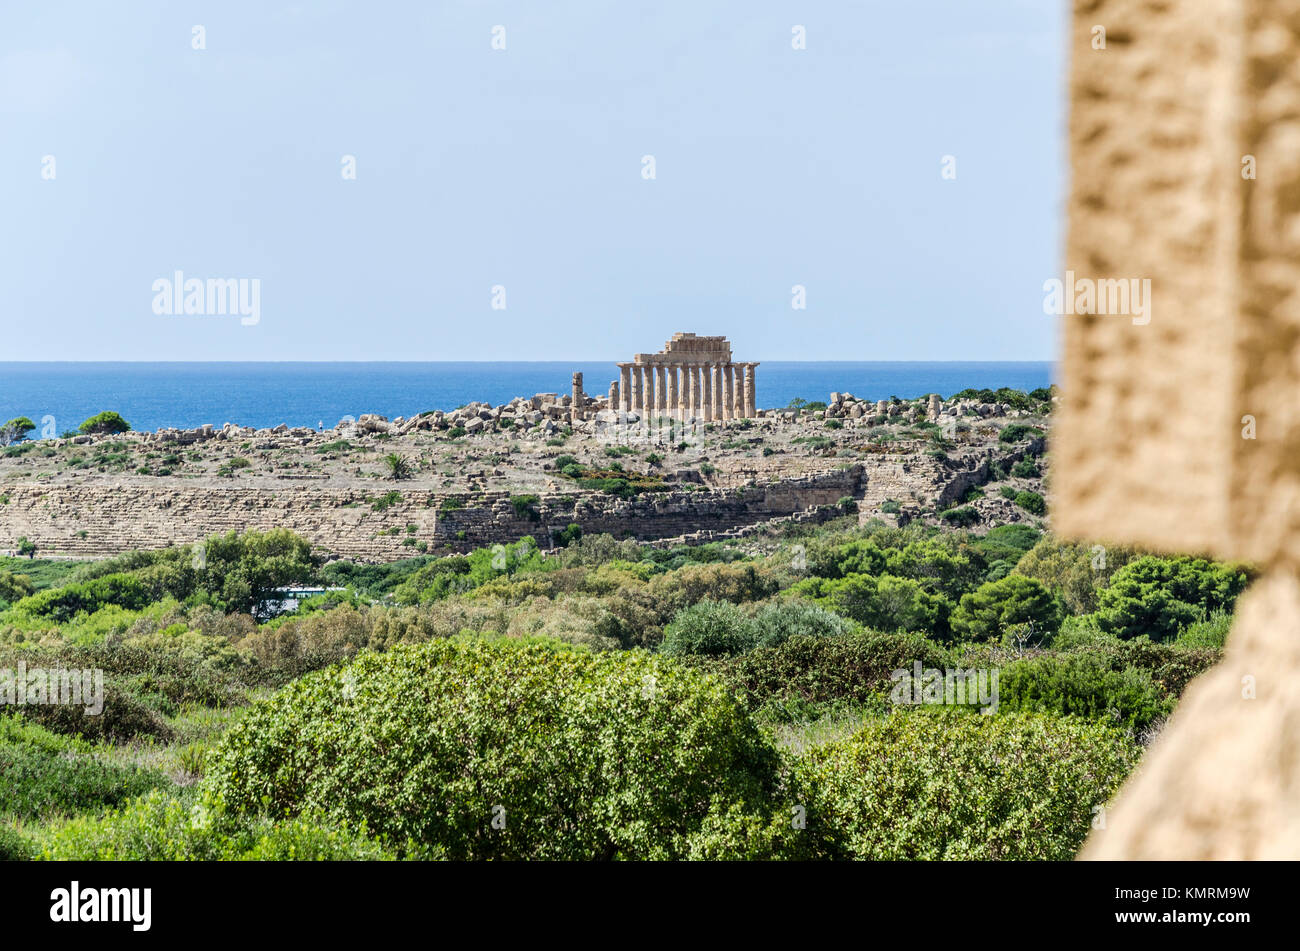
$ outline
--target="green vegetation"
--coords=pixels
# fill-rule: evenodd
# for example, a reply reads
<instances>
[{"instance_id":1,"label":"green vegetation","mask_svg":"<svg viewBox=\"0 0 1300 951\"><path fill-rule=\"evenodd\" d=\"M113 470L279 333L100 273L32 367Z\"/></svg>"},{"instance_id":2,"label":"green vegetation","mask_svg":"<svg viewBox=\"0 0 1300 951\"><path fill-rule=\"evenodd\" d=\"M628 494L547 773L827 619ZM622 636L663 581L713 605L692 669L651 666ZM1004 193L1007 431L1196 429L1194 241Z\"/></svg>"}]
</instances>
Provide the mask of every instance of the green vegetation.
<instances>
[{"instance_id":1,"label":"green vegetation","mask_svg":"<svg viewBox=\"0 0 1300 951\"><path fill-rule=\"evenodd\" d=\"M24 859L932 858L1069 859L1193 678L1217 663L1235 606L1252 575L1245 566L1059 541L1032 524L909 526L790 525L732 542L657 547L540 522L537 497L511 496L514 514L544 526L556 548L544 553L532 536L447 557L425 555L377 565L325 559L288 530L214 536L201 544L78 562L0 558L0 667L103 670L103 713L68 704L28 704L0 718L0 857ZM940 698L899 699L916 670L996 672L996 705L935 708ZM565 479L655 480L618 468L592 470L565 454L554 465ZM340 588L273 617L283 588L309 584ZM404 519L391 530L418 550L416 522ZM381 512L403 501L392 491L362 504ZM806 828L790 822L794 807L804 808ZM440 511L463 509L463 500L445 498Z\"/></svg>"},{"instance_id":2,"label":"green vegetation","mask_svg":"<svg viewBox=\"0 0 1300 951\"><path fill-rule=\"evenodd\" d=\"M16 417L0 426L0 447L8 446L14 443L20 442L26 438L28 434L37 427L28 417Z\"/></svg>"},{"instance_id":3,"label":"green vegetation","mask_svg":"<svg viewBox=\"0 0 1300 951\"><path fill-rule=\"evenodd\" d=\"M130 431L131 425L116 412L112 411L103 411L83 421L78 430L84 434L117 434Z\"/></svg>"},{"instance_id":4,"label":"green vegetation","mask_svg":"<svg viewBox=\"0 0 1300 951\"><path fill-rule=\"evenodd\" d=\"M405 457L397 453L390 453L381 458L382 466L387 477L394 480L402 480L409 479L412 475L413 470L410 461Z\"/></svg>"}]
</instances>

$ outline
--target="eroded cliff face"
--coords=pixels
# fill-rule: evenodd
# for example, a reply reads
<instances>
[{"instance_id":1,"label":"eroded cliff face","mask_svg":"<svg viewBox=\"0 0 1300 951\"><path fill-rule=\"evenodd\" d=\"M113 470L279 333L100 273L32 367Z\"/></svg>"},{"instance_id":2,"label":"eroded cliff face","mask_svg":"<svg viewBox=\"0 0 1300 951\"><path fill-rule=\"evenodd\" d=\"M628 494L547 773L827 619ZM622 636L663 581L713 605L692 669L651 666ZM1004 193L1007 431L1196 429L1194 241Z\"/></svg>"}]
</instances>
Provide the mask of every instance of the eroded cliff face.
<instances>
[{"instance_id":1,"label":"eroded cliff face","mask_svg":"<svg viewBox=\"0 0 1300 951\"><path fill-rule=\"evenodd\" d=\"M700 484L623 499L598 492L558 492L538 494L535 502L523 503L509 491L444 492L389 483L366 490L315 485L198 487L176 480L126 476L5 483L0 510L0 539L29 538L42 554L97 556L190 543L216 533L282 527L297 532L327 553L360 560L387 561L428 551L461 551L532 535L545 546L554 532L576 522L586 534L605 533L647 541L678 539L690 542L737 536L773 520L820 520L840 514L839 501L852 498L864 519L878 513L885 500L948 502L988 479L991 458L1010 465L1023 451L986 451L946 462L921 454L892 454L807 475L748 486L713 487Z\"/></svg>"}]
</instances>

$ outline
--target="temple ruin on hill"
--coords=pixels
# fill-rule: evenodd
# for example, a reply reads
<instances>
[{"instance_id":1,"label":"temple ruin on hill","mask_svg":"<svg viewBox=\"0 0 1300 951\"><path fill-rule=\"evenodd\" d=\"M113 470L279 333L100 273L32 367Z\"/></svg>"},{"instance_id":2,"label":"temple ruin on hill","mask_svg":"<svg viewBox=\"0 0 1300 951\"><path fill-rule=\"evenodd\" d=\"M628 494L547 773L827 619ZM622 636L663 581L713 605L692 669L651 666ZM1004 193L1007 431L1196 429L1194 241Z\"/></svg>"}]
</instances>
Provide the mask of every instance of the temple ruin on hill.
<instances>
[{"instance_id":1,"label":"temple ruin on hill","mask_svg":"<svg viewBox=\"0 0 1300 951\"><path fill-rule=\"evenodd\" d=\"M693 333L675 333L659 353L636 354L632 362L618 363L621 379L610 383L609 407L646 416L658 416L681 420L709 421L756 417L755 376L757 362L732 362L730 345L725 336L698 336Z\"/></svg>"}]
</instances>

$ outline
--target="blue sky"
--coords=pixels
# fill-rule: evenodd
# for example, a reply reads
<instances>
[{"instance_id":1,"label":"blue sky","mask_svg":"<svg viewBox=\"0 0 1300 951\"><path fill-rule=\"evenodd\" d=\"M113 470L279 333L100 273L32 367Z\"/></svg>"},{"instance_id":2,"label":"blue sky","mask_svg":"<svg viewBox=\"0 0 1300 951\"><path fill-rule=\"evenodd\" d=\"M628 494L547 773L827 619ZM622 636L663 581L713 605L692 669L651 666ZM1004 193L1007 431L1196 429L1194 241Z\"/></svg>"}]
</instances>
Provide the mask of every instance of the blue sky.
<instances>
[{"instance_id":1,"label":"blue sky","mask_svg":"<svg viewBox=\"0 0 1300 951\"><path fill-rule=\"evenodd\" d=\"M738 360L1035 360L1055 357L1056 322L1042 313L1043 282L1059 271L1065 180L1065 4L1059 0L856 2L321 2L43 2L0 6L0 286L4 297L0 360L406 360L615 359L658 349L674 330L730 336ZM180 270L188 277L260 280L260 320L154 314L152 282ZM806 287L807 309L791 309L792 286ZM805 26L807 49L792 50L792 26ZM356 180L342 178L342 156L356 156ZM943 156L956 157L956 180L941 177ZM492 309L493 285L505 286L505 310ZM642 177L642 156L654 155L656 179ZM495 25L505 27L505 50L491 49ZM203 26L206 49L192 49L194 25ZM45 156L54 156L55 178L42 178Z\"/></svg>"}]
</instances>

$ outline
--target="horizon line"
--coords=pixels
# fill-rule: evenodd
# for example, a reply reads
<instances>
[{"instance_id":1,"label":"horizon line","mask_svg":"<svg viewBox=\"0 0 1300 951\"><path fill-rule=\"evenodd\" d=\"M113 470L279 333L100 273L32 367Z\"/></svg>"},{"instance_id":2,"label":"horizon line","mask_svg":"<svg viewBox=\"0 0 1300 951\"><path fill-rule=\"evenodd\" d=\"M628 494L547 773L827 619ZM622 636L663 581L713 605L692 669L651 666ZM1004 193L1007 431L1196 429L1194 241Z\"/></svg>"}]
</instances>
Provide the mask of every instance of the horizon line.
<instances>
[{"instance_id":1,"label":"horizon line","mask_svg":"<svg viewBox=\"0 0 1300 951\"><path fill-rule=\"evenodd\" d=\"M617 358L602 357L524 360L507 358L466 360L450 359L428 360L329 360L272 360L268 359L228 360L126 359L0 360L0 365L19 364L165 364L391 364L419 364L442 363L455 364L478 363L514 363L557 364L574 363L627 362ZM925 363L929 364L948 363L958 364L999 363L1057 363L1056 358L1017 359L942 360L904 359L852 360L853 359L809 359L801 360L779 359L738 362L799 363Z\"/></svg>"}]
</instances>

